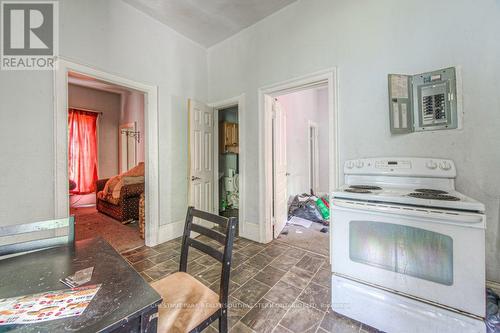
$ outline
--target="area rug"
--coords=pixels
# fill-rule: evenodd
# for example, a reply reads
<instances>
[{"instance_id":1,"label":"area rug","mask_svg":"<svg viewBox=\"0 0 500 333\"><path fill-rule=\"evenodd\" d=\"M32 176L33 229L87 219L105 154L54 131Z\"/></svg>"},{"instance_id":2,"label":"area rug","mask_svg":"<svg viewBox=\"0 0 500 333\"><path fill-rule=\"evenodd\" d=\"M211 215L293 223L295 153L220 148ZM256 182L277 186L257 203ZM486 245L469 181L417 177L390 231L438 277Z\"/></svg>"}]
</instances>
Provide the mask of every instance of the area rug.
<instances>
[{"instance_id":1,"label":"area rug","mask_svg":"<svg viewBox=\"0 0 500 333\"><path fill-rule=\"evenodd\" d=\"M135 223L124 225L121 223L108 216L98 212L94 207L87 207L83 208L71 208L71 214L75 216L75 237L76 241L100 236L110 243L118 252L124 252L144 245L144 241L140 237L139 231L137 223Z\"/></svg>"}]
</instances>

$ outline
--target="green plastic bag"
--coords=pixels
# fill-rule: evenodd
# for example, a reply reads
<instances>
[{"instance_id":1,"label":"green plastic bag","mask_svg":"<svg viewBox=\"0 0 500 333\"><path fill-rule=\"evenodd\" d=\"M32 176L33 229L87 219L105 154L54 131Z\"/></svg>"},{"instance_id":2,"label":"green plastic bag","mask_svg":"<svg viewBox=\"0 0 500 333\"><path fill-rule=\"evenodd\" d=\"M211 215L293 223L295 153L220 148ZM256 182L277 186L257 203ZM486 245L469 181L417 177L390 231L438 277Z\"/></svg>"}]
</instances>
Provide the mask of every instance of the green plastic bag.
<instances>
[{"instance_id":1,"label":"green plastic bag","mask_svg":"<svg viewBox=\"0 0 500 333\"><path fill-rule=\"evenodd\" d=\"M321 198L318 198L316 202L316 204L319 209L322 216L324 220L329 220L330 215L330 211Z\"/></svg>"}]
</instances>

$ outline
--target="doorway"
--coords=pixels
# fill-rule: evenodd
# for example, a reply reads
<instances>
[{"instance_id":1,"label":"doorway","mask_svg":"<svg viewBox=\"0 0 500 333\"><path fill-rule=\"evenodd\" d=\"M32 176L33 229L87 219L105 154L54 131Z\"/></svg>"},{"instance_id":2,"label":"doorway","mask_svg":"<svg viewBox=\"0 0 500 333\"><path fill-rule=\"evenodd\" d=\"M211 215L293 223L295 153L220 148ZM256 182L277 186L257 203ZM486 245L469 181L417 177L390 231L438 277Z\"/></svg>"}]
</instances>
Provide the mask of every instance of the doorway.
<instances>
[{"instance_id":1,"label":"doorway","mask_svg":"<svg viewBox=\"0 0 500 333\"><path fill-rule=\"evenodd\" d=\"M226 217L239 217L239 178L240 170L239 155L240 151L239 140L239 118L238 105L233 106L217 110L218 114L218 129L215 134L218 135L218 176L217 180L218 184L218 194L216 198L219 215Z\"/></svg>"},{"instance_id":2,"label":"doorway","mask_svg":"<svg viewBox=\"0 0 500 333\"><path fill-rule=\"evenodd\" d=\"M324 149L323 159L328 162L322 161L326 168L323 172L328 180L325 188L320 191L328 200L330 192L338 185L338 178L339 162L337 144L337 118L337 98L336 71L333 69L288 81L260 89L259 94L260 99L261 137L263 138L262 153L263 169L261 218L264 222L261 226L261 242L267 242L280 237L284 227L288 221L288 210L290 202L289 192L301 193L305 189L297 185L293 188L289 188L289 183L295 184L306 184L305 192L309 195L318 193L318 188L314 188L318 178L321 186L321 170L314 172L320 163L321 153L315 153L316 149ZM327 111L320 120L305 120L301 121L304 130L287 133L285 125L280 125L281 113L285 114L286 121L295 119L287 112L283 97L290 94L303 92L311 89L323 91L325 95L323 108ZM325 136L322 140L319 131L317 140L314 128L312 132L313 136L311 140L311 127L323 123L327 125ZM303 170L294 171L289 169L290 158L295 157L302 161L301 166ZM285 151L287 158L285 172L277 166L277 157L284 153L280 150ZM299 154L294 153L289 149L300 142L305 144L303 151ZM281 138L281 142L285 142L285 149L280 143L280 137L284 133L282 128L285 128L286 137L291 143ZM283 200L288 204L282 205ZM285 185L280 181L284 179ZM300 232L294 235L300 236Z\"/></svg>"},{"instance_id":3,"label":"doorway","mask_svg":"<svg viewBox=\"0 0 500 333\"><path fill-rule=\"evenodd\" d=\"M321 255L328 256L329 240L328 234L329 230L329 200L328 191L329 187L328 124L328 92L326 85L299 90L274 97L273 105L273 190L274 214L273 237L281 241Z\"/></svg>"},{"instance_id":4,"label":"doorway","mask_svg":"<svg viewBox=\"0 0 500 333\"><path fill-rule=\"evenodd\" d=\"M136 123L135 131L128 131L127 135L137 142L135 154L137 165L129 171L135 174L128 175L136 179L127 179L126 185L142 186L142 191L134 191L134 201L140 202L141 192L144 199L144 238L139 245L155 246L158 241L159 218L158 203L158 169L157 88L132 81L82 65L60 59L55 74L55 94L56 98L55 119L55 142L56 162L55 179L56 183L55 200L55 218L66 218L70 213L71 201L69 195L71 184L69 174L69 154L70 140L68 128L68 116L70 108L97 114L97 118L102 117L102 121L96 120L96 132L97 150L95 164L97 182L104 177L111 178L120 174L119 148L115 149L115 153L108 153L108 148L100 148L98 142L113 141L119 147L120 135L119 125L124 124ZM102 85L112 86L106 93L114 93L122 96L127 93L136 96L120 101L119 121L115 125L115 130L105 132L107 140L102 129L104 120L109 121L114 118L109 114L106 116L103 111L96 107L87 108L81 105L70 104L71 90L69 84L74 78L101 85L101 90L106 90ZM127 102L129 106L136 105L135 109L142 109L142 117L136 121L131 119L136 117L126 112L122 114L122 110L127 107ZM88 194L97 201L97 183L94 188L87 189ZM132 184L128 181L137 182L143 184ZM140 164L141 160L148 163L142 163L142 171ZM121 251L129 249L125 248L117 248ZM140 211L140 206L133 205ZM111 218L109 214L102 215ZM121 190L116 194L122 194Z\"/></svg>"},{"instance_id":5,"label":"doorway","mask_svg":"<svg viewBox=\"0 0 500 333\"><path fill-rule=\"evenodd\" d=\"M201 209L217 213L236 215L238 219L238 231L240 236L252 240L259 241L259 232L258 225L246 222L244 218L245 214L245 136L244 128L245 118L245 94L206 105L191 99L188 103L189 121L189 156L188 177L190 181L189 190L189 204ZM219 136L222 130L227 136L225 147L221 148ZM222 197L225 201L224 205L225 209L221 213ZM227 167L219 165L220 159L224 166L228 158ZM224 187L223 181L226 181L228 186ZM238 181L235 189L234 180ZM205 186L199 186L202 182Z\"/></svg>"},{"instance_id":6,"label":"doorway","mask_svg":"<svg viewBox=\"0 0 500 333\"><path fill-rule=\"evenodd\" d=\"M145 168L147 163L144 159L145 143L140 137L145 135L144 116L144 93L74 72L68 72L68 142L69 146L68 157L70 213L75 217L75 239L80 240L97 237L105 238L118 252L125 252L144 245L145 232Z\"/></svg>"}]
</instances>

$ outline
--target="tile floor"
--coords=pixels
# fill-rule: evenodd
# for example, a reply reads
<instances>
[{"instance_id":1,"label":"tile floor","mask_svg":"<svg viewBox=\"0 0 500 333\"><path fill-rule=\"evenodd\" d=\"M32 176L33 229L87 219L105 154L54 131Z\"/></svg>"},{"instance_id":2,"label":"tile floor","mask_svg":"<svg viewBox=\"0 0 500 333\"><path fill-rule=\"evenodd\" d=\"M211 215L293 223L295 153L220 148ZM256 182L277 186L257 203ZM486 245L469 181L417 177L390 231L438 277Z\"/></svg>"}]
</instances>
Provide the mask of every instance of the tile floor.
<instances>
[{"instance_id":1,"label":"tile floor","mask_svg":"<svg viewBox=\"0 0 500 333\"><path fill-rule=\"evenodd\" d=\"M229 320L230 332L240 333L253 332L295 333L310 332L373 332L374 330L350 319L338 315L329 310L330 296L330 269L328 257L321 255L278 241L274 241L268 244L261 244L240 238L235 241L231 276ZM152 248L142 247L122 254L149 283L177 271L180 257L180 238L159 245ZM190 248L188 258L188 271L211 289L218 292L221 267L217 261L197 250ZM202 236L198 239L217 247L221 245ZM217 332L217 323L215 323L204 332Z\"/></svg>"}]
</instances>

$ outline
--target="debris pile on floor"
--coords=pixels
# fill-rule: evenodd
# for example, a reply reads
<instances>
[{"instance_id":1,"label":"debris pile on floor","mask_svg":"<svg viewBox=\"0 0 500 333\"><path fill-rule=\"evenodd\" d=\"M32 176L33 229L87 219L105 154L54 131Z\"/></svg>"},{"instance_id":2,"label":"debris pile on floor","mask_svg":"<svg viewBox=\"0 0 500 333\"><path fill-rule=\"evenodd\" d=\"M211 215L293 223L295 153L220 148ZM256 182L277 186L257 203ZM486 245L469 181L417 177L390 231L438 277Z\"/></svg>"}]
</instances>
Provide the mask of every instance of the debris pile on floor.
<instances>
[{"instance_id":1,"label":"debris pile on floor","mask_svg":"<svg viewBox=\"0 0 500 333\"><path fill-rule=\"evenodd\" d=\"M328 226L330 217L328 196L318 197L314 195L304 194L295 196L289 205L288 216L289 223L297 225L303 225L304 223L300 219L306 220L318 223L322 223L323 225Z\"/></svg>"},{"instance_id":2,"label":"debris pile on floor","mask_svg":"<svg viewBox=\"0 0 500 333\"><path fill-rule=\"evenodd\" d=\"M500 297L491 289L487 288L487 309L486 324L488 333L500 332Z\"/></svg>"}]
</instances>

